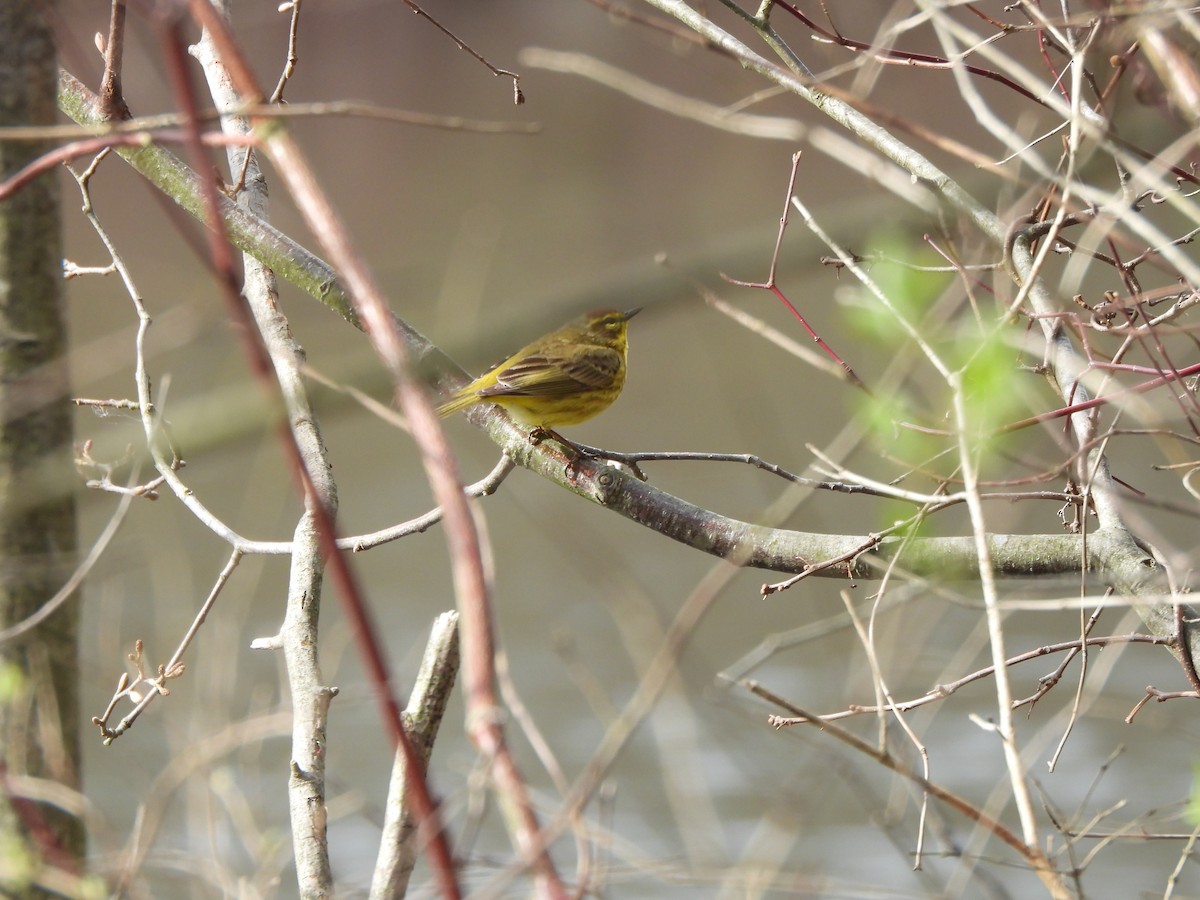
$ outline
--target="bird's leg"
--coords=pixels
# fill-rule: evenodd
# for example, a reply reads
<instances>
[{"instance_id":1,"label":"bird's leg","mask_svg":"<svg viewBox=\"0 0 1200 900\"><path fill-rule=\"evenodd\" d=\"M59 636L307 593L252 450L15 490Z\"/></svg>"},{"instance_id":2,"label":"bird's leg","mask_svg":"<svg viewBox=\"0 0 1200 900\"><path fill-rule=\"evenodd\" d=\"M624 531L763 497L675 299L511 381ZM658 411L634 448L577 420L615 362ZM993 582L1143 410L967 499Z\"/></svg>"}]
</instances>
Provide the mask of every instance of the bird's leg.
<instances>
[{"instance_id":1,"label":"bird's leg","mask_svg":"<svg viewBox=\"0 0 1200 900\"><path fill-rule=\"evenodd\" d=\"M577 445L565 438L557 432L547 427L539 425L533 428L529 435L529 439L532 444L536 445L547 439L553 439L562 445L575 451L579 451Z\"/></svg>"},{"instance_id":2,"label":"bird's leg","mask_svg":"<svg viewBox=\"0 0 1200 900\"><path fill-rule=\"evenodd\" d=\"M633 455L605 450L601 448L575 442L565 438L555 431L544 426L537 426L530 432L529 440L535 445L548 438L552 439L561 444L573 457L567 464L567 475L571 474L581 459L610 460L626 467L641 481L648 481L647 477L638 465Z\"/></svg>"},{"instance_id":3,"label":"bird's leg","mask_svg":"<svg viewBox=\"0 0 1200 900\"><path fill-rule=\"evenodd\" d=\"M552 439L561 445L571 457L566 466L566 474L573 478L577 466L581 459L588 458L596 458L595 454L591 452L591 448L586 448L567 439L557 432L544 426L536 426L529 435L530 442L536 445L547 439Z\"/></svg>"},{"instance_id":4,"label":"bird's leg","mask_svg":"<svg viewBox=\"0 0 1200 900\"><path fill-rule=\"evenodd\" d=\"M535 445L547 439L552 439L561 445L576 458L582 457L593 458L597 455L589 451L593 448L589 448L571 441L552 429L542 426L536 426L530 433L529 438L530 442Z\"/></svg>"}]
</instances>

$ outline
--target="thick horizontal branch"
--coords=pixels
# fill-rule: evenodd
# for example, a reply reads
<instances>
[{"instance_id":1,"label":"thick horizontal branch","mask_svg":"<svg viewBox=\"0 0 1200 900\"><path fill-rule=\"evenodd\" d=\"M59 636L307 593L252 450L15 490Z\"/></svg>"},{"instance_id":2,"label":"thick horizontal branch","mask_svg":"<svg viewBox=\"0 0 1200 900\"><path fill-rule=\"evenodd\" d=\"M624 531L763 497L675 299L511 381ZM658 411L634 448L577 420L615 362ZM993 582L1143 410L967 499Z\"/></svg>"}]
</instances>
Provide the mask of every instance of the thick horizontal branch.
<instances>
[{"instance_id":1,"label":"thick horizontal branch","mask_svg":"<svg viewBox=\"0 0 1200 900\"><path fill-rule=\"evenodd\" d=\"M978 562L971 536L911 538L818 533L767 527L724 516L660 490L604 463L584 459L567 468L568 457L547 447L530 445L523 430L498 415L484 413L479 421L517 463L610 510L677 541L737 565L793 574L812 570L815 576L871 579L898 556L903 570L924 577L971 579L978 576ZM1122 533L1099 532L1086 536L1068 534L990 535L989 542L996 572L1007 577L1066 576L1078 574L1082 558L1091 560L1090 570L1121 593L1138 594L1158 585L1159 567L1153 558ZM824 566L833 559L846 559L846 563Z\"/></svg>"}]
</instances>

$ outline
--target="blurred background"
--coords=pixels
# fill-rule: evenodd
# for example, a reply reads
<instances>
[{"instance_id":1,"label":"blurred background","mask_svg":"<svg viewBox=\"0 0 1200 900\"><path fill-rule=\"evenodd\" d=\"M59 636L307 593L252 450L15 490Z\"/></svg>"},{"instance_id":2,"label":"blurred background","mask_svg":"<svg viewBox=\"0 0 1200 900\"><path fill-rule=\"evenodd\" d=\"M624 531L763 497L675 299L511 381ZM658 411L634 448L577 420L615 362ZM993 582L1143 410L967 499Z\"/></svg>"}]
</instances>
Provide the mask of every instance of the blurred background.
<instances>
[{"instance_id":1,"label":"blurred background","mask_svg":"<svg viewBox=\"0 0 1200 900\"><path fill-rule=\"evenodd\" d=\"M770 293L729 286L719 277L766 278L794 151L804 149L795 191L849 249L916 248L935 224L825 144L749 138L669 115L586 79L521 64L529 47L584 53L684 96L739 105L765 86L731 61L583 2L425 3L425 8L496 66L519 72L527 103L514 107L511 87L400 2L306 4L288 101L360 100L401 110L537 125L537 134L478 134L351 118L297 119L291 126L399 314L473 373L591 306L646 307L631 326L630 377L619 403L569 436L612 449L752 453L801 474L820 446L884 481L895 474L882 441L863 439L862 396L707 306L694 281L806 346L812 342ZM716 600L689 640L670 688L621 754L587 813L604 827L603 892L610 896L1022 896L1037 883L994 845L973 845L969 822L934 806L924 872L912 872L920 800L906 784L811 729L770 730L767 706L721 677L750 675L794 702L822 714L873 701L872 678L841 595L867 615L876 585L816 579L764 599L765 572L736 571L517 470L483 508L496 562L495 620L517 691L570 779L576 776L631 693L670 620L694 592L716 590ZM148 856L133 893L145 896L292 895L285 787L289 755L286 687L279 655L248 646L280 628L287 583L287 560L248 558L220 599L171 694L110 748L93 733L84 770L88 795L107 824L93 835L95 856L109 862L138 842ZM206 505L248 537L288 540L300 509L198 242L198 229L115 158L92 183L97 212L125 253L154 322L149 358L157 393L187 457L186 480ZM1154 812L1146 828L1188 832L1177 816L1189 793L1197 727L1180 704L1153 705L1129 727L1121 721L1149 685L1181 687L1180 672L1165 651L1111 649L1100 657L1076 727L1053 774L1044 765L1064 729L1074 687L1064 682L1021 721L1037 798L1063 820L1081 823L1121 801L1130 805L1097 827L1107 832ZM85 716L102 712L136 638L154 664L168 657L227 559L230 550L169 497L137 504L85 588ZM342 895L355 897L369 883L391 755L332 590L322 607L322 669L341 691L329 714L330 838ZM368 532L425 512L432 502L410 439L337 391L314 387L340 493L342 533ZM883 596L875 640L896 697L913 697L983 666L989 656L975 587L905 585ZM646 466L653 485L731 517L813 531L866 534L901 515L883 502L804 492L749 466L666 462ZM353 557L402 694L410 687L432 618L455 604L438 528ZM780 252L780 287L869 386L894 376L899 344L880 337L852 280L817 262L828 250L794 222ZM513 855L487 795L455 701L434 753L431 780L449 810L467 886L480 887ZM994 717L995 695L986 679L909 718L929 749L933 778L982 805L1004 774L996 737L969 719ZM76 396L131 397L135 311L115 278L70 281ZM280 299L313 369L387 402L391 388L360 333L286 284ZM980 134L946 73L903 69L870 86L870 102L1004 155ZM1085 881L1100 896L1159 895L1181 851L1175 841L1109 845L1090 862ZM154 30L131 11L124 88L135 116L172 109ZM233 23L264 85L274 85L286 54L288 15L263 2L237 6ZM105 6L71 1L60 6L61 64L94 89L102 66L91 35L106 30ZM1013 613L1011 652L1074 637L1078 613ZM76 433L114 456L140 438L135 418L80 412ZM460 417L446 424L468 482L490 470L499 451ZM77 208L78 190L63 177L68 258L83 266L107 260ZM996 508L994 531L1061 532L1054 505ZM547 815L560 799L516 721L508 731L520 764ZM817 132L834 126L794 97L766 96L747 111L792 119ZM845 33L869 41L888 11L852 0L836 10ZM922 145L992 204L1014 189ZM998 90L988 96L1030 135L1051 121L1042 110ZM83 494L82 545L88 546L113 514L112 495ZM320 252L286 197L274 192L275 226ZM806 40L797 49L815 71L849 62L836 48ZM936 408L945 391L928 372L909 367L910 391ZM1017 695L1031 694L1058 658L1015 669ZM1054 402L1033 378L1012 389L1036 413ZM909 288L933 305L951 278L930 274ZM1163 513L1154 526L1189 547L1188 520ZM1020 596L1071 595L1071 584L1019 585ZM1139 488L1165 490L1177 482L1138 466ZM1135 629L1136 620L1110 609L1104 623L1113 632ZM870 741L878 724L867 716L849 725ZM555 850L570 873L574 848L565 840ZM1180 884L1200 894L1200 880L1189 865ZM933 531L952 534L964 520L948 516ZM1025 452L1057 451L1031 436ZM1129 103L1130 123L1144 123L1147 112Z\"/></svg>"}]
</instances>

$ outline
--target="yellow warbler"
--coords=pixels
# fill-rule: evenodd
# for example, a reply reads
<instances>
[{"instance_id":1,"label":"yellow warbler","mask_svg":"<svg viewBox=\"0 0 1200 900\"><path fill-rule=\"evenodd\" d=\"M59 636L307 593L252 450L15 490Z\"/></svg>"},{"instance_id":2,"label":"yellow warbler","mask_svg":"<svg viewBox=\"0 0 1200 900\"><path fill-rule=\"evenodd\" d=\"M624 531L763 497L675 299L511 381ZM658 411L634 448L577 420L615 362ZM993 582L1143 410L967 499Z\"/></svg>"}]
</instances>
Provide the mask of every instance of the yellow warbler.
<instances>
[{"instance_id":1,"label":"yellow warbler","mask_svg":"<svg viewBox=\"0 0 1200 900\"><path fill-rule=\"evenodd\" d=\"M641 308L627 311L595 310L536 340L453 394L436 412L443 417L481 402L495 403L505 408L516 421L550 431L555 427L581 423L604 411L619 395L625 383L627 363L627 323Z\"/></svg>"}]
</instances>

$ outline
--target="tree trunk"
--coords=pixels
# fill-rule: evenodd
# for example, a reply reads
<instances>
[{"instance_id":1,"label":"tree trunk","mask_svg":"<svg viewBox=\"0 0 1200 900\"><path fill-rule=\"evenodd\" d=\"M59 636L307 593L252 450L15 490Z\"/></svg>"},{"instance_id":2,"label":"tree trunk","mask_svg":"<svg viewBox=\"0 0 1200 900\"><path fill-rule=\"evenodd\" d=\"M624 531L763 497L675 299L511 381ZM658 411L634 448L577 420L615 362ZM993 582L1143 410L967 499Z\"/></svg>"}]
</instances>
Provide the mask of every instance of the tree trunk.
<instances>
[{"instance_id":1,"label":"tree trunk","mask_svg":"<svg viewBox=\"0 0 1200 900\"><path fill-rule=\"evenodd\" d=\"M76 550L72 455L62 284L62 252L57 175L52 171L25 185L0 206L0 630L23 621L53 597L74 568ZM78 685L76 651L78 605L73 597L36 627L0 644L0 844L4 849L0 873L0 892L7 896L37 897L60 891L79 873L85 847L83 823L59 808L32 798L43 795L36 778L79 787ZM48 2L0 2L0 125L37 125L55 122L56 68L53 39L44 15ZM0 141L0 178L7 179L47 148L42 142Z\"/></svg>"}]
</instances>

